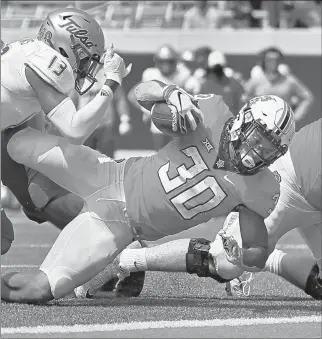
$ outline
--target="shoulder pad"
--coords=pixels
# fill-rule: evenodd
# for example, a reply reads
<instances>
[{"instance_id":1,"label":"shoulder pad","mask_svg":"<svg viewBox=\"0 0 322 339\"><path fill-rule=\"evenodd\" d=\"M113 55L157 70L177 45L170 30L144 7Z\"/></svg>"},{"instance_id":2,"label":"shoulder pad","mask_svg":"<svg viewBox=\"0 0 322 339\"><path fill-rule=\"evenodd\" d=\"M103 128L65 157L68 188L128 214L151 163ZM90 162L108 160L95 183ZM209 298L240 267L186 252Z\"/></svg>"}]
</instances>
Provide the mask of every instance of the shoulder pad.
<instances>
[{"instance_id":1,"label":"shoulder pad","mask_svg":"<svg viewBox=\"0 0 322 339\"><path fill-rule=\"evenodd\" d=\"M27 65L35 71L40 77L57 90L62 93L68 95L74 87L75 81L73 74L73 70L67 60L60 54L51 48L49 47L47 48L38 50L38 51L28 56L25 65Z\"/></svg>"},{"instance_id":2,"label":"shoulder pad","mask_svg":"<svg viewBox=\"0 0 322 339\"><path fill-rule=\"evenodd\" d=\"M242 196L243 204L251 210L255 212L264 218L268 217L274 209L278 201L280 194L280 185L276 176L267 168L266 168L256 174L251 176L245 176L246 189L242 192Z\"/></svg>"}]
</instances>

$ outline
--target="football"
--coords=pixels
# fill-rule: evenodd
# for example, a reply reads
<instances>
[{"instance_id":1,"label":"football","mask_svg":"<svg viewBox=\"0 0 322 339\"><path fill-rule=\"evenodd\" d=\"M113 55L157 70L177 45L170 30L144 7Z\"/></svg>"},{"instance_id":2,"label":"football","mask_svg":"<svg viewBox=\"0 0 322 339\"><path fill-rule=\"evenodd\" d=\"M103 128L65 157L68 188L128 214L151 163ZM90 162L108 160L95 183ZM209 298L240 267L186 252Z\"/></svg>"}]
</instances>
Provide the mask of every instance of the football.
<instances>
[{"instance_id":1,"label":"football","mask_svg":"<svg viewBox=\"0 0 322 339\"><path fill-rule=\"evenodd\" d=\"M173 117L170 109L165 102L158 102L153 105L153 106L151 110L151 118L156 127L162 132L167 135L169 135L173 137L177 137L181 135L182 135L179 130L175 131L172 130Z\"/></svg>"}]
</instances>

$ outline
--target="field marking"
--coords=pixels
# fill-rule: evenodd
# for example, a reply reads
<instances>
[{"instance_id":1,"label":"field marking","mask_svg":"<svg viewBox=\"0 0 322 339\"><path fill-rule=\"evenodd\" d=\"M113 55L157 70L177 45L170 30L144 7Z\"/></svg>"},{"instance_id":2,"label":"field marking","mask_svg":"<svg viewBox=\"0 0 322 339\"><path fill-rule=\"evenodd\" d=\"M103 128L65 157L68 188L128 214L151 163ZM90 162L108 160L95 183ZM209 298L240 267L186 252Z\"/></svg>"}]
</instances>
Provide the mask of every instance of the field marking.
<instances>
[{"instance_id":1,"label":"field marking","mask_svg":"<svg viewBox=\"0 0 322 339\"><path fill-rule=\"evenodd\" d=\"M1 268L33 268L38 267L41 265L25 264L15 264L9 265L3 264L5 265L1 265Z\"/></svg>"},{"instance_id":2,"label":"field marking","mask_svg":"<svg viewBox=\"0 0 322 339\"><path fill-rule=\"evenodd\" d=\"M6 328L1 329L1 334L35 334L58 333L79 333L100 332L123 331L172 328L196 328L200 327L243 326L266 325L275 324L298 323L314 323L321 322L321 316L301 316L303 317L281 318L238 318L222 319L200 320L189 320L167 321L141 322L120 323L110 324L84 324L52 326L46 326Z\"/></svg>"},{"instance_id":3,"label":"field marking","mask_svg":"<svg viewBox=\"0 0 322 339\"><path fill-rule=\"evenodd\" d=\"M53 244L48 243L36 244L17 244L13 243L12 246L12 247L19 248L51 248Z\"/></svg>"},{"instance_id":4,"label":"field marking","mask_svg":"<svg viewBox=\"0 0 322 339\"><path fill-rule=\"evenodd\" d=\"M12 247L19 248L51 248L53 244L51 243L31 244L26 244L22 243L18 244L13 243L12 246ZM306 244L281 244L276 246L277 249L283 249L288 250L286 249L297 250L309 250Z\"/></svg>"}]
</instances>

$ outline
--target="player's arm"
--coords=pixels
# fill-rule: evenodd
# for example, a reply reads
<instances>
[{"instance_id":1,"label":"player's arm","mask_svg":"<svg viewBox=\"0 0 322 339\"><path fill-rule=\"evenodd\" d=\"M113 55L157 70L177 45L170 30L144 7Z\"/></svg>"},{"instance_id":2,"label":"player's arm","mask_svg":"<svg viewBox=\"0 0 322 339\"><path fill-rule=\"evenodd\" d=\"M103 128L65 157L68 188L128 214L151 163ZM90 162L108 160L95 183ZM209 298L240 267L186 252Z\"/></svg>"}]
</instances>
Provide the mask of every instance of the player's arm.
<instances>
[{"instance_id":1,"label":"player's arm","mask_svg":"<svg viewBox=\"0 0 322 339\"><path fill-rule=\"evenodd\" d=\"M63 93L56 89L46 77L42 77L40 73L35 71L37 68L26 66L26 77L29 83L35 92L44 111L48 118L59 130L64 137L68 138L70 142L81 144L94 130L103 118L108 107L113 97L114 92L121 83L122 79L130 73L130 67L126 69L123 59L115 53L113 47L105 54L104 67L104 72L106 80L102 88L94 98L86 105L77 111L75 106L71 99L67 96L67 93ZM57 71L58 74L64 72L64 66Z\"/></svg>"},{"instance_id":2,"label":"player's arm","mask_svg":"<svg viewBox=\"0 0 322 339\"><path fill-rule=\"evenodd\" d=\"M134 94L136 99L140 106L149 111L152 109L153 105L157 102L165 102L164 94L163 92L164 90L168 85L160 81L156 80L151 80L153 81L145 81L138 84L134 90Z\"/></svg>"},{"instance_id":3,"label":"player's arm","mask_svg":"<svg viewBox=\"0 0 322 339\"><path fill-rule=\"evenodd\" d=\"M299 121L303 120L303 119L308 113L314 101L314 97L312 92L297 78L293 75L289 77L291 77L293 95L297 97L300 101L294 112L296 122Z\"/></svg>"},{"instance_id":4,"label":"player's arm","mask_svg":"<svg viewBox=\"0 0 322 339\"><path fill-rule=\"evenodd\" d=\"M187 130L186 126L188 125L188 129L195 130L199 123L203 121L203 115L198 105L198 100L176 85L169 85L157 80L153 80L151 81L143 82L138 85L135 90L135 95L137 100L141 106L150 111L156 102L162 102L166 103L172 116L172 121L176 122L175 126L181 134L185 134Z\"/></svg>"},{"instance_id":5,"label":"player's arm","mask_svg":"<svg viewBox=\"0 0 322 339\"><path fill-rule=\"evenodd\" d=\"M264 218L258 214L243 205L238 206L239 216L239 221L242 243L243 253L242 264L248 268L253 268L256 270L264 268L266 261L268 257L268 236L266 227L264 222Z\"/></svg>"},{"instance_id":6,"label":"player's arm","mask_svg":"<svg viewBox=\"0 0 322 339\"><path fill-rule=\"evenodd\" d=\"M219 277L226 280L230 280L238 277L245 271L251 271L258 272L262 270L268 257L268 240L267 231L265 226L263 217L252 211L243 205L239 205L236 211L231 212L225 219L222 230L217 233L215 240L211 243L209 252L213 263L209 265L210 271L213 277Z\"/></svg>"}]
</instances>

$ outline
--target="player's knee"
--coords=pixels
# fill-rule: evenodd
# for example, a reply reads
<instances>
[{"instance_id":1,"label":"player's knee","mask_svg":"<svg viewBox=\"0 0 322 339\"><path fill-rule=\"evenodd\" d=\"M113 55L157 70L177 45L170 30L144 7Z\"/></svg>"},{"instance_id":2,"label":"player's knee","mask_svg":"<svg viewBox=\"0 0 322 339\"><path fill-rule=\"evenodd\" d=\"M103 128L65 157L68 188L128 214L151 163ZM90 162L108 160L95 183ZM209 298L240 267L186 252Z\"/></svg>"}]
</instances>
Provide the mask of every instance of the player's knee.
<instances>
[{"instance_id":1,"label":"player's knee","mask_svg":"<svg viewBox=\"0 0 322 339\"><path fill-rule=\"evenodd\" d=\"M1 299L5 301L16 302L33 303L46 302L52 300L53 298L48 280L46 275L42 271L38 271L31 274L23 274L15 272L11 272L6 274L2 277L1 289Z\"/></svg>"},{"instance_id":2,"label":"player's knee","mask_svg":"<svg viewBox=\"0 0 322 339\"><path fill-rule=\"evenodd\" d=\"M320 269L317 263L312 267L312 269L306 283L305 292L312 297L317 300L322 300L322 279L320 278L319 277Z\"/></svg>"},{"instance_id":3,"label":"player's knee","mask_svg":"<svg viewBox=\"0 0 322 339\"><path fill-rule=\"evenodd\" d=\"M210 277L221 283L230 281L221 277L217 272L215 260L209 252L210 248L210 241L202 238L192 238L190 241L187 254L186 255L186 268L188 273L192 274L196 274L200 277Z\"/></svg>"},{"instance_id":4,"label":"player's knee","mask_svg":"<svg viewBox=\"0 0 322 339\"><path fill-rule=\"evenodd\" d=\"M60 229L62 229L75 218L77 217L83 208L84 204L84 200L80 197L72 193L66 194L51 200L45 207L43 210L46 215L47 221L51 223Z\"/></svg>"},{"instance_id":5,"label":"player's knee","mask_svg":"<svg viewBox=\"0 0 322 339\"><path fill-rule=\"evenodd\" d=\"M4 210L1 210L1 255L2 255L8 252L14 239L14 232L12 223L8 218L6 215Z\"/></svg>"},{"instance_id":6,"label":"player's knee","mask_svg":"<svg viewBox=\"0 0 322 339\"><path fill-rule=\"evenodd\" d=\"M28 153L28 149L25 141L26 140L22 141L23 136L25 140L25 136L28 134L29 127L26 128L16 133L11 137L7 145L7 150L10 157L15 161L21 164L24 160L26 156L27 158L30 154L30 148Z\"/></svg>"}]
</instances>

